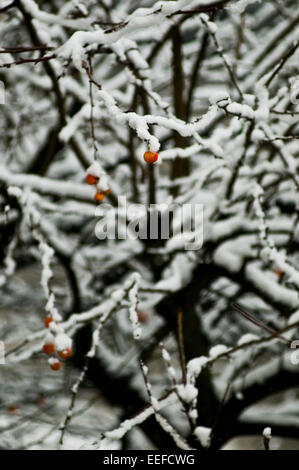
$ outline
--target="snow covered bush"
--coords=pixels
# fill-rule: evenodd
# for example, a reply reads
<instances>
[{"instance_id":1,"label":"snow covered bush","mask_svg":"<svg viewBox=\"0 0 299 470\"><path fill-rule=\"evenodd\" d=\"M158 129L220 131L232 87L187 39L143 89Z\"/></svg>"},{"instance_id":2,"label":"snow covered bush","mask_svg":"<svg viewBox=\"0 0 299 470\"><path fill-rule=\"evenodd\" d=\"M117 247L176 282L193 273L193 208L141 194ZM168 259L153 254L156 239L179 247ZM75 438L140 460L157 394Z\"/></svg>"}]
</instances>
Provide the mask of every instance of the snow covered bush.
<instances>
[{"instance_id":1,"label":"snow covered bush","mask_svg":"<svg viewBox=\"0 0 299 470\"><path fill-rule=\"evenodd\" d=\"M5 91L5 104L1 104L0 152L1 256L0 284L1 288L0 339L5 345L5 366L0 362L0 448L185 449L220 448L236 436L258 435L261 443L270 448L275 437L299 437L298 396L299 362L295 348L299 324L298 190L299 186L298 157L298 11L296 0L261 2L257 0L43 0L1 0L0 5L0 79ZM199 249L187 249L175 230L179 222L175 211L170 217L171 237L137 236L153 209L161 219L169 206L203 205L203 223L189 229L189 242L204 232ZM103 237L104 220L119 215L117 237ZM128 227L136 236L124 236ZM124 203L133 208L130 214L125 211Z\"/></svg>"}]
</instances>

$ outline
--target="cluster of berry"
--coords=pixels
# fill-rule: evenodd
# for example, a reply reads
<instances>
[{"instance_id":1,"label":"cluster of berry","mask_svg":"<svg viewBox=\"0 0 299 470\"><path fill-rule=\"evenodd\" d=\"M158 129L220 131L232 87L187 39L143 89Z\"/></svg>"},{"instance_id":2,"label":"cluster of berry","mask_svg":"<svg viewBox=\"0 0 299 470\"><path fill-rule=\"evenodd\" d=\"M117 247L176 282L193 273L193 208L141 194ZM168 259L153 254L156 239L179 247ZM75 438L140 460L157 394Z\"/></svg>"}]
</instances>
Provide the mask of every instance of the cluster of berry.
<instances>
[{"instance_id":1,"label":"cluster of berry","mask_svg":"<svg viewBox=\"0 0 299 470\"><path fill-rule=\"evenodd\" d=\"M104 191L97 191L94 196L94 199L98 202L102 202L105 196L110 194L110 189L108 189ZM85 180L88 185L95 185L98 183L99 179L99 178L89 173L86 176Z\"/></svg>"},{"instance_id":2,"label":"cluster of berry","mask_svg":"<svg viewBox=\"0 0 299 470\"><path fill-rule=\"evenodd\" d=\"M108 176L101 166L99 162L95 160L89 167L86 171L86 175L85 180L88 185L96 185L96 192L94 196L95 201L102 202L105 196L110 194L110 190L109 185Z\"/></svg>"},{"instance_id":3,"label":"cluster of berry","mask_svg":"<svg viewBox=\"0 0 299 470\"><path fill-rule=\"evenodd\" d=\"M54 325L52 315L47 315L44 320L44 324L46 328L50 328L50 323L56 327L51 328L56 337L50 332L46 336L45 341L42 348L43 353L49 355L54 355L56 351L60 359L66 359L70 357L71 353L71 347L72 341L63 331L58 325ZM60 360L56 357L52 357L49 359L49 363L52 370L56 371L60 370L61 366Z\"/></svg>"},{"instance_id":4,"label":"cluster of berry","mask_svg":"<svg viewBox=\"0 0 299 470\"><path fill-rule=\"evenodd\" d=\"M110 189L102 190L99 189L99 185L100 175L103 171L98 168L98 164L99 163L95 162L88 168L85 180L88 185L93 185L97 186L97 191L94 196L95 201L100 202L104 200L105 195L109 195L111 191ZM146 151L144 154L144 159L146 163L155 163L158 159L158 152ZM106 184L106 178L105 181Z\"/></svg>"}]
</instances>

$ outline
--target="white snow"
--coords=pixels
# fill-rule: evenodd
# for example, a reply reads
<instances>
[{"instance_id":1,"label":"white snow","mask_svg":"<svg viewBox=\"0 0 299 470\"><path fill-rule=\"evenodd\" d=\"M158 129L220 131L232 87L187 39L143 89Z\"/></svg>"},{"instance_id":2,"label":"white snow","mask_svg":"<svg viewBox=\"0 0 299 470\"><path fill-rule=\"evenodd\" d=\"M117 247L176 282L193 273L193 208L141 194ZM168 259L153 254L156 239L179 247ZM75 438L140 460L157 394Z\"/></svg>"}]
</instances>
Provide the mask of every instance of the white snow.
<instances>
[{"instance_id":1,"label":"white snow","mask_svg":"<svg viewBox=\"0 0 299 470\"><path fill-rule=\"evenodd\" d=\"M239 338L238 342L238 346L242 346L257 340L260 338L256 335L251 333L247 333L245 334Z\"/></svg>"},{"instance_id":2,"label":"white snow","mask_svg":"<svg viewBox=\"0 0 299 470\"><path fill-rule=\"evenodd\" d=\"M138 318L137 308L138 302L138 289L141 277L139 273L133 273L135 274L131 277L134 283L133 287L130 289L129 294L130 307L129 308L129 314L133 332L133 335L134 339L139 340L141 337L142 332Z\"/></svg>"},{"instance_id":3,"label":"white snow","mask_svg":"<svg viewBox=\"0 0 299 470\"><path fill-rule=\"evenodd\" d=\"M59 351L63 351L67 349L71 349L72 347L72 341L70 337L63 333L59 333L55 338L55 346L58 352Z\"/></svg>"},{"instance_id":4,"label":"white snow","mask_svg":"<svg viewBox=\"0 0 299 470\"><path fill-rule=\"evenodd\" d=\"M202 447L206 448L209 446L210 442L211 428L206 427L202 426L197 426L194 431L194 434L199 441L201 443Z\"/></svg>"},{"instance_id":5,"label":"white snow","mask_svg":"<svg viewBox=\"0 0 299 470\"><path fill-rule=\"evenodd\" d=\"M267 439L270 440L272 437L272 431L270 427L265 427L267 428L264 428L263 432L263 436Z\"/></svg>"},{"instance_id":6,"label":"white snow","mask_svg":"<svg viewBox=\"0 0 299 470\"><path fill-rule=\"evenodd\" d=\"M239 0L235 3L229 3L228 8L232 10L235 13L241 14L242 13L246 10L247 6L254 3L260 2L262 0Z\"/></svg>"},{"instance_id":7,"label":"white snow","mask_svg":"<svg viewBox=\"0 0 299 470\"><path fill-rule=\"evenodd\" d=\"M191 384L190 383L185 385L181 384L177 386L177 389L180 396L185 403L190 404L197 398L198 392L197 388Z\"/></svg>"},{"instance_id":8,"label":"white snow","mask_svg":"<svg viewBox=\"0 0 299 470\"><path fill-rule=\"evenodd\" d=\"M219 344L219 345L214 346L210 349L209 354L209 356L213 359L214 359L219 356L220 356L225 353L226 353L229 348L225 345L223 345Z\"/></svg>"}]
</instances>

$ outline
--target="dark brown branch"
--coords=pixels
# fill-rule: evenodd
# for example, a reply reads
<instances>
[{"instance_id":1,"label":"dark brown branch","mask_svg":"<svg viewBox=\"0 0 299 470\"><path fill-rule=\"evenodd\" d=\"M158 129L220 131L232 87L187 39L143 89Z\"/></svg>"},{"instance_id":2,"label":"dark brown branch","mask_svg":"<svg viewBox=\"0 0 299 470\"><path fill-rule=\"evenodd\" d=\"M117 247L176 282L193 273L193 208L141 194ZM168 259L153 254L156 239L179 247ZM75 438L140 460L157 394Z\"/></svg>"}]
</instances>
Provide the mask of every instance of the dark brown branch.
<instances>
[{"instance_id":1,"label":"dark brown branch","mask_svg":"<svg viewBox=\"0 0 299 470\"><path fill-rule=\"evenodd\" d=\"M227 187L227 188L226 196L228 200L232 195L233 190L235 182L237 178L239 171L245 160L250 143L251 137L252 132L254 128L254 121L251 121L251 122L248 126L246 133L245 139L244 148L242 155L237 164L232 174Z\"/></svg>"},{"instance_id":2,"label":"dark brown branch","mask_svg":"<svg viewBox=\"0 0 299 470\"><path fill-rule=\"evenodd\" d=\"M185 89L185 80L183 66L183 42L180 27L181 26L177 25L172 28L172 75L173 97L173 104L175 115L178 119L186 120L186 105L184 93ZM172 163L171 172L171 179L173 180L179 177L186 176L189 174L190 167L189 166L189 160L184 158L177 157ZM175 131L173 136L175 147L184 148L187 146L188 140ZM174 196L178 193L178 188L174 186L173 191Z\"/></svg>"},{"instance_id":3,"label":"dark brown branch","mask_svg":"<svg viewBox=\"0 0 299 470\"><path fill-rule=\"evenodd\" d=\"M185 385L187 382L187 378L186 361L184 347L184 342L183 321L183 314L182 309L179 309L177 316L178 330L178 341L179 349L180 361L182 373L182 380Z\"/></svg>"},{"instance_id":4,"label":"dark brown branch","mask_svg":"<svg viewBox=\"0 0 299 470\"><path fill-rule=\"evenodd\" d=\"M223 49L218 40L215 32L210 27L209 29L209 25L207 21L201 17L202 22L206 27L213 40L217 53L219 54L222 60L224 65L227 70L232 83L237 91L241 100L243 99L243 94L238 84L237 79L233 70L226 57Z\"/></svg>"},{"instance_id":5,"label":"dark brown branch","mask_svg":"<svg viewBox=\"0 0 299 470\"><path fill-rule=\"evenodd\" d=\"M282 336L276 331L264 324L259 320L258 320L252 316L252 315L247 312L237 304L233 303L232 305L235 310L239 312L242 316L254 324L259 327L276 337L280 339L289 345L293 342Z\"/></svg>"},{"instance_id":6,"label":"dark brown branch","mask_svg":"<svg viewBox=\"0 0 299 470\"><path fill-rule=\"evenodd\" d=\"M56 56L54 53L53 55L40 57L38 58L23 58L13 62L2 64L0 66L2 68L9 68L14 65L19 65L27 63L35 63L43 62L56 58Z\"/></svg>"},{"instance_id":7,"label":"dark brown branch","mask_svg":"<svg viewBox=\"0 0 299 470\"><path fill-rule=\"evenodd\" d=\"M276 136L272 138L264 139L262 139L266 142L273 142L277 140L288 141L295 140L299 139L299 136L297 135L293 135L295 136Z\"/></svg>"},{"instance_id":8,"label":"dark brown branch","mask_svg":"<svg viewBox=\"0 0 299 470\"><path fill-rule=\"evenodd\" d=\"M270 85L272 81L282 68L288 60L296 51L299 45L299 42L297 42L290 48L281 60L268 79L265 85L268 86Z\"/></svg>"},{"instance_id":9,"label":"dark brown branch","mask_svg":"<svg viewBox=\"0 0 299 470\"><path fill-rule=\"evenodd\" d=\"M54 93L56 98L56 102L59 116L59 125L61 129L66 123L65 99L59 85L58 79L50 61L44 60L42 63L44 67L46 72L50 79L52 83ZM39 47L43 45L40 40L37 32L32 22L32 19L30 15L23 6L19 0L15 0L15 4L19 9L23 16L25 24L28 30L31 39L34 45ZM89 160L85 156L82 151L77 141L72 137L70 140L70 145L83 167L87 168L89 164ZM55 156L57 152L53 152L49 157L49 164ZM43 160L43 155L39 154L41 161ZM52 149L56 149L55 144ZM35 158L35 162L37 161Z\"/></svg>"},{"instance_id":10,"label":"dark brown branch","mask_svg":"<svg viewBox=\"0 0 299 470\"><path fill-rule=\"evenodd\" d=\"M187 97L186 112L186 119L188 120L191 114L192 110L192 106L193 98L199 74L200 74L200 70L206 51L208 43L209 34L206 30L203 35L200 47L193 66L190 79L190 83Z\"/></svg>"},{"instance_id":11,"label":"dark brown branch","mask_svg":"<svg viewBox=\"0 0 299 470\"><path fill-rule=\"evenodd\" d=\"M54 49L54 47L46 46L21 46L19 47L8 47L0 49L0 53L11 53L9 54L26 52L41 51L49 51Z\"/></svg>"}]
</instances>

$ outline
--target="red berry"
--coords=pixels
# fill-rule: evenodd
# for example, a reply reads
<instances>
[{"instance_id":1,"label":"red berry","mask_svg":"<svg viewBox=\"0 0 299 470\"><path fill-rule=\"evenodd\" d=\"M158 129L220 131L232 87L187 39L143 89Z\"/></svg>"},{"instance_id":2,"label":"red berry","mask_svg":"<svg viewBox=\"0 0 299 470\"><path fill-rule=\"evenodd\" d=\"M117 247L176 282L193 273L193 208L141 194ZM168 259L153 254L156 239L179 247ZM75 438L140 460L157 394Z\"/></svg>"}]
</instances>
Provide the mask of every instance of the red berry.
<instances>
[{"instance_id":1,"label":"red berry","mask_svg":"<svg viewBox=\"0 0 299 470\"><path fill-rule=\"evenodd\" d=\"M61 364L59 360L58 359L50 363L50 366L52 370L56 371L60 370L61 366Z\"/></svg>"},{"instance_id":2,"label":"red berry","mask_svg":"<svg viewBox=\"0 0 299 470\"><path fill-rule=\"evenodd\" d=\"M146 151L144 154L144 159L146 163L153 163L157 161L158 159L158 153L156 152Z\"/></svg>"},{"instance_id":3,"label":"red berry","mask_svg":"<svg viewBox=\"0 0 299 470\"><path fill-rule=\"evenodd\" d=\"M44 324L45 328L49 328L49 324L53 321L53 319L51 315L47 315L44 320Z\"/></svg>"},{"instance_id":4,"label":"red berry","mask_svg":"<svg viewBox=\"0 0 299 470\"><path fill-rule=\"evenodd\" d=\"M93 185L97 183L98 182L98 178L94 176L91 174L87 174L85 180L88 185Z\"/></svg>"},{"instance_id":5,"label":"red berry","mask_svg":"<svg viewBox=\"0 0 299 470\"><path fill-rule=\"evenodd\" d=\"M95 201L100 202L102 202L104 198L104 193L102 192L97 192L94 196Z\"/></svg>"},{"instance_id":6,"label":"red berry","mask_svg":"<svg viewBox=\"0 0 299 470\"><path fill-rule=\"evenodd\" d=\"M65 359L69 357L70 357L71 353L71 349L70 348L66 348L66 349L59 351L58 350L58 355L63 359Z\"/></svg>"},{"instance_id":7,"label":"red berry","mask_svg":"<svg viewBox=\"0 0 299 470\"><path fill-rule=\"evenodd\" d=\"M49 344L44 344L42 349L43 353L48 354L53 354L55 351L55 347L53 343L47 343Z\"/></svg>"}]
</instances>

